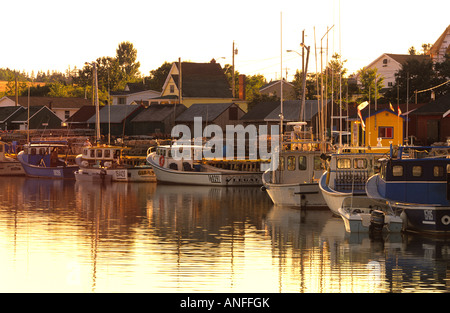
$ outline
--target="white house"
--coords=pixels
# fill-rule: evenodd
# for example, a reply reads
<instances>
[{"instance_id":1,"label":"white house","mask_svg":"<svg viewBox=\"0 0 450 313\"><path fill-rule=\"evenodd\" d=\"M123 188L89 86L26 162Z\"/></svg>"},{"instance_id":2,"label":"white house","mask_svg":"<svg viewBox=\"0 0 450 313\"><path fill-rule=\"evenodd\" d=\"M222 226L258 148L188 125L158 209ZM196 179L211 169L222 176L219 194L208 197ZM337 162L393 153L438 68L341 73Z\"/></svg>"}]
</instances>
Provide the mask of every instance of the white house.
<instances>
[{"instance_id":1,"label":"white house","mask_svg":"<svg viewBox=\"0 0 450 313\"><path fill-rule=\"evenodd\" d=\"M430 56L426 55L419 55L397 54L392 54L384 53L367 66L365 67L371 69L376 68L379 75L384 78L383 84L383 88L392 88L395 83L395 74L400 70L405 62L409 60L416 60L422 62L426 60L430 60ZM358 82L359 84L359 79L357 76Z\"/></svg>"},{"instance_id":2,"label":"white house","mask_svg":"<svg viewBox=\"0 0 450 313\"><path fill-rule=\"evenodd\" d=\"M111 92L112 105L129 105L139 103L143 101L148 101L149 99L156 98L160 97L161 92L146 89L142 83L128 83L123 91L117 91Z\"/></svg>"},{"instance_id":3,"label":"white house","mask_svg":"<svg viewBox=\"0 0 450 313\"><path fill-rule=\"evenodd\" d=\"M437 62L439 63L444 61L445 59L444 57L446 53L450 53L450 27L449 25L446 29L433 45L430 50L431 57L433 61L433 62Z\"/></svg>"}]
</instances>

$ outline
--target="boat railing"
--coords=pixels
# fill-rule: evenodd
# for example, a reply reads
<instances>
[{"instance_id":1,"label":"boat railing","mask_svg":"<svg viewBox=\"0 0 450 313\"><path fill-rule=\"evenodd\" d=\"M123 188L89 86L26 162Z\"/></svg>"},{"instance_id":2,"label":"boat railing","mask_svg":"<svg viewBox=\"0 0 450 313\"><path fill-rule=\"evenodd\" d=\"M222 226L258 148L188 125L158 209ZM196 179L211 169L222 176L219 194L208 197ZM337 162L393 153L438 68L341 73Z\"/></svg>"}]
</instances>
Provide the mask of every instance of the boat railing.
<instances>
[{"instance_id":1,"label":"boat railing","mask_svg":"<svg viewBox=\"0 0 450 313\"><path fill-rule=\"evenodd\" d=\"M335 190L340 191L364 191L366 183L369 177L369 170L359 170L357 171L349 169L351 170L339 170L335 172Z\"/></svg>"}]
</instances>

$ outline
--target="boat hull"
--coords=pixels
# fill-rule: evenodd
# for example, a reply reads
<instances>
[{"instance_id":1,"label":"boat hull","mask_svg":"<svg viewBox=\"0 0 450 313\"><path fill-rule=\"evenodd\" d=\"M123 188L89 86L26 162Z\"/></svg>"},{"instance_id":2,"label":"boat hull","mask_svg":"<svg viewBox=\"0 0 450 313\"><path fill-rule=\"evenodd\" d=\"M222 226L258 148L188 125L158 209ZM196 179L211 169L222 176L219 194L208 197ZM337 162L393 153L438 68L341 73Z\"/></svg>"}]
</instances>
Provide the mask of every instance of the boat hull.
<instances>
[{"instance_id":1,"label":"boat hull","mask_svg":"<svg viewBox=\"0 0 450 313\"><path fill-rule=\"evenodd\" d=\"M158 182L174 184L199 185L214 186L262 186L262 173L235 171L210 171L206 172L196 171L183 171L173 170L159 166L153 159L152 154L146 159L152 167Z\"/></svg>"},{"instance_id":2,"label":"boat hull","mask_svg":"<svg viewBox=\"0 0 450 313\"><path fill-rule=\"evenodd\" d=\"M322 195L326 203L329 208L336 216L340 216L339 209L340 209L345 198L351 196L359 197L360 196L365 196L363 195L341 192L334 190L328 186L326 181L327 179L327 171L320 177L318 185Z\"/></svg>"},{"instance_id":3,"label":"boat hull","mask_svg":"<svg viewBox=\"0 0 450 313\"><path fill-rule=\"evenodd\" d=\"M16 161L2 161L4 162L0 162L0 176L21 176L25 175L25 172L20 162Z\"/></svg>"},{"instance_id":4,"label":"boat hull","mask_svg":"<svg viewBox=\"0 0 450 313\"><path fill-rule=\"evenodd\" d=\"M156 180L153 170L150 166L145 166L141 167L126 168L112 169L88 168L81 168L79 172L76 176L77 181L104 181L127 182L155 182ZM93 176L90 178L87 176Z\"/></svg>"},{"instance_id":5,"label":"boat hull","mask_svg":"<svg viewBox=\"0 0 450 313\"><path fill-rule=\"evenodd\" d=\"M372 231L371 229L370 214L366 213L358 214L352 214L344 212L341 207L338 211L344 223L346 231L350 233L367 233ZM402 231L403 225L403 221L400 216L393 216L385 215L386 221L381 231L385 232L398 233Z\"/></svg>"},{"instance_id":6,"label":"boat hull","mask_svg":"<svg viewBox=\"0 0 450 313\"><path fill-rule=\"evenodd\" d=\"M96 172L92 172L84 170L85 169L81 169L75 172L75 178L77 182L93 182L98 183L107 182L111 182L112 178L112 176L100 171Z\"/></svg>"},{"instance_id":7,"label":"boat hull","mask_svg":"<svg viewBox=\"0 0 450 313\"><path fill-rule=\"evenodd\" d=\"M266 171L263 175L262 179L264 188L275 205L286 206L316 208L327 208L327 204L324 199L324 198L320 192L319 187L317 183L293 184L275 184L269 183L269 177L267 177L273 173L270 171Z\"/></svg>"}]
</instances>

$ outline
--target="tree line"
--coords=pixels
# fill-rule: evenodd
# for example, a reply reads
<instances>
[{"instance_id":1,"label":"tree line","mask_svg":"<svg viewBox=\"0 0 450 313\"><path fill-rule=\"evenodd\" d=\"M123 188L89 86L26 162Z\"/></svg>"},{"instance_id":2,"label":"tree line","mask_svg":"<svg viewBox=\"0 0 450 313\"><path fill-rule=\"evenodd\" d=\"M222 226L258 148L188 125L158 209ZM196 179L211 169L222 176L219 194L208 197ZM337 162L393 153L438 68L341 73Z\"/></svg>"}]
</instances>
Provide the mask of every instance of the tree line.
<instances>
[{"instance_id":1,"label":"tree line","mask_svg":"<svg viewBox=\"0 0 450 313\"><path fill-rule=\"evenodd\" d=\"M333 99L335 103L361 102L368 100L374 102L376 96L379 103L406 103L408 97L415 96L414 91L426 89L441 84L450 79L450 56L446 55L445 60L440 63L434 63L429 59L422 62L415 60L407 61L396 74L396 81L394 86L386 91L382 90L383 78L378 74L377 69L362 68L357 73L360 84L356 85L355 75L347 75L346 60L342 60L340 54L334 54L322 73L307 73L305 98L309 100L320 99L322 95L326 99ZM99 97L102 103L107 103L109 92L123 90L127 83L141 83L147 88L152 90L161 91L172 64L166 61L159 68L152 70L146 75L140 74L140 63L137 59L137 51L131 42L126 41L119 44L114 57L100 57L96 59L99 91ZM47 82L44 86L36 86L30 87L30 96L75 97L83 97L91 99L93 95L93 64L85 63L84 67L80 69L75 68L64 73L56 72L38 72L36 76L29 77L26 73L20 73L7 69L0 69L0 79L8 82L3 95L11 96L15 94L15 81L17 78L19 95L28 95L28 82L35 81ZM249 103L250 107L258 102L266 100L279 100L277 95L270 97L259 94L259 89L268 82L262 74L246 76L246 99ZM303 73L297 69L293 82L296 98L301 100ZM233 69L229 63L222 67L231 87L232 85ZM448 84L436 90L436 97L450 92L450 86ZM417 94L417 102L429 101L429 94ZM239 72L235 70L235 94L238 94L239 83L238 82ZM429 53L430 44L423 44L423 54ZM416 48L410 47L409 54L417 54Z\"/></svg>"}]
</instances>

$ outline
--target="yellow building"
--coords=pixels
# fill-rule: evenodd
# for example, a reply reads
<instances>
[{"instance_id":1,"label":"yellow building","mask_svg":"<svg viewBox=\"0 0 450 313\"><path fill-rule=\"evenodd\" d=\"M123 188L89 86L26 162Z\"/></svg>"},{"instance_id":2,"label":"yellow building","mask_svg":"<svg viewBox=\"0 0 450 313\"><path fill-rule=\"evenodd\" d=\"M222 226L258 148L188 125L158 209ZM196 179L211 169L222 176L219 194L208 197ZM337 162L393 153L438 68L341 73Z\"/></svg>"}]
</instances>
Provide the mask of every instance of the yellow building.
<instances>
[{"instance_id":1,"label":"yellow building","mask_svg":"<svg viewBox=\"0 0 450 313\"><path fill-rule=\"evenodd\" d=\"M388 109L384 109L368 114L369 109L365 109L362 113L363 122L360 118L351 122L351 146L382 147L389 148L390 145L398 145L402 144L404 118L400 116Z\"/></svg>"}]
</instances>

